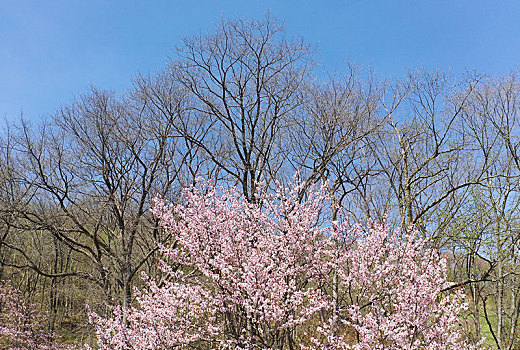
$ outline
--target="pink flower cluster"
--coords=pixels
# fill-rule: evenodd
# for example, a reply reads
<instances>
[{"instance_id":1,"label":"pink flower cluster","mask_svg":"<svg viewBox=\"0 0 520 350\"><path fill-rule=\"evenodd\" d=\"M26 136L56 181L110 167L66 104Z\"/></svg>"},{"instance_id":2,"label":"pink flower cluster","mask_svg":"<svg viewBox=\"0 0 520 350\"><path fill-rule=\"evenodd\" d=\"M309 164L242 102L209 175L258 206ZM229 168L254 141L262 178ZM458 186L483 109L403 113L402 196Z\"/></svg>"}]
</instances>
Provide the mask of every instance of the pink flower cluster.
<instances>
[{"instance_id":1,"label":"pink flower cluster","mask_svg":"<svg viewBox=\"0 0 520 350\"><path fill-rule=\"evenodd\" d=\"M463 340L461 314L467 307L462 290L457 291L451 295L443 295L442 290L451 285L446 279L446 262L433 250L426 248L424 243L413 229L400 237L398 232L392 232L383 225L372 224L367 229L359 226L355 229L355 246L348 248L338 261L339 289L348 292L343 294L343 299L338 300L340 310L332 320L320 330L328 340L329 348L340 349L372 350L377 349L437 350L480 349L482 343L471 345ZM357 337L356 344L349 344L345 338L335 334L340 325L349 326L355 329ZM321 348L322 340L313 338L314 348Z\"/></svg>"},{"instance_id":2,"label":"pink flower cluster","mask_svg":"<svg viewBox=\"0 0 520 350\"><path fill-rule=\"evenodd\" d=\"M427 249L413 230L402 238L381 225L371 224L367 229L359 225L352 228L345 219L332 222L326 220L328 199L324 187L310 189L302 202L298 195L301 187L297 185L289 189L279 186L272 195L262 189L258 195L258 203L249 203L234 189L226 190L209 185L203 185L184 191L186 204L173 206L156 197L153 211L165 229L172 233L174 240L160 248L164 257L159 264L165 275L164 280L156 281L143 275L147 288L136 291L136 305L127 310L114 309L114 317L104 318L91 313L100 349L174 349L178 348L257 349L477 349L464 341L460 331L460 313L464 308L462 291L450 296L440 293L447 284L445 274L446 264L434 251Z\"/></svg>"},{"instance_id":3,"label":"pink flower cluster","mask_svg":"<svg viewBox=\"0 0 520 350\"><path fill-rule=\"evenodd\" d=\"M21 292L7 283L0 282L0 348L8 350L32 350L73 349L74 347L58 343L52 333L47 330L47 315L36 305L25 301Z\"/></svg>"}]
</instances>

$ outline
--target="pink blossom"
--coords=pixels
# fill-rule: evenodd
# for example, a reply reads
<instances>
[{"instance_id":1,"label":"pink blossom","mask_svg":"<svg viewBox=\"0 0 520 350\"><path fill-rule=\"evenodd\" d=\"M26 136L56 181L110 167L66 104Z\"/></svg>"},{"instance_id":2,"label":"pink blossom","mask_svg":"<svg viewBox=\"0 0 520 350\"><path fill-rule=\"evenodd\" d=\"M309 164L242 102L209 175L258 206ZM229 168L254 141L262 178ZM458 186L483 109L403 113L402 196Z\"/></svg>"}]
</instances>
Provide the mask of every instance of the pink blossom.
<instances>
[{"instance_id":1,"label":"pink blossom","mask_svg":"<svg viewBox=\"0 0 520 350\"><path fill-rule=\"evenodd\" d=\"M145 276L146 288L136 291L136 305L127 311L125 324L122 309L115 308L113 317L104 318L91 313L100 349L178 349L187 347L221 349L287 349L477 349L480 345L467 344L461 333L460 314L465 308L462 291L446 296L441 291L446 285L446 263L411 230L403 238L383 225L350 225L341 212L338 220L331 222L326 216L328 199L323 187L310 189L304 201L299 201L299 184L287 190L280 185L272 195L265 190L258 192L259 204L247 202L234 188L228 190L205 184L184 191L185 204L172 206L160 198L155 198L153 212L160 220L161 225L172 233L174 241L160 247L164 257L158 264L167 278L161 283Z\"/></svg>"},{"instance_id":2,"label":"pink blossom","mask_svg":"<svg viewBox=\"0 0 520 350\"><path fill-rule=\"evenodd\" d=\"M35 304L26 302L21 292L9 284L4 282L0 282L0 348L8 350L30 350L73 349L74 347L58 343L55 339L55 335L47 330L47 315Z\"/></svg>"}]
</instances>

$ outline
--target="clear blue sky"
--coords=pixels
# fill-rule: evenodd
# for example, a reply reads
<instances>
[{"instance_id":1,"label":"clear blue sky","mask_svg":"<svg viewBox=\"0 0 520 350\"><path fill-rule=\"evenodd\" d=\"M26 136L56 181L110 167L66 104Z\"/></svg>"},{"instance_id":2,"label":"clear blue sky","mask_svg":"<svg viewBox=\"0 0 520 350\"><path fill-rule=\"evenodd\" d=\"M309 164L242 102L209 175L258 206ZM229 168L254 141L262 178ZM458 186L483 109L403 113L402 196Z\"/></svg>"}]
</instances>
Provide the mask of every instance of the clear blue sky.
<instances>
[{"instance_id":1,"label":"clear blue sky","mask_svg":"<svg viewBox=\"0 0 520 350\"><path fill-rule=\"evenodd\" d=\"M36 120L53 112L62 104L70 103L74 96L87 90L91 84L101 88L122 91L130 86L132 77L138 72L154 72L164 68L168 56L173 56L173 48L184 37L211 31L220 18L241 16L262 17L268 10L274 16L284 20L290 35L301 36L306 42L318 44L321 65L331 71L341 71L346 60L374 68L379 76L399 78L406 70L422 67L429 69L438 68L458 73L475 69L482 73L503 74L520 68L520 0L388 0L384 1L368 0L321 1L285 0L260 1L246 0L181 1L93 0L44 1L0 0L0 118L16 120L22 110L26 118Z\"/></svg>"}]
</instances>

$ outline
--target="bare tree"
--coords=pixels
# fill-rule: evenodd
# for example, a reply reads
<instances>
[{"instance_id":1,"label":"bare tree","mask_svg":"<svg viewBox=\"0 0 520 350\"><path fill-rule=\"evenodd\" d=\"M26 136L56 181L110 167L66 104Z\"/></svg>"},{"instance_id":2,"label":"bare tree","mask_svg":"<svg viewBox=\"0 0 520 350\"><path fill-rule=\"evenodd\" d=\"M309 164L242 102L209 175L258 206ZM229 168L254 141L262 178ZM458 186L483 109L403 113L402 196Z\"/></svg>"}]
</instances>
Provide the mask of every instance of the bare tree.
<instances>
[{"instance_id":1,"label":"bare tree","mask_svg":"<svg viewBox=\"0 0 520 350\"><path fill-rule=\"evenodd\" d=\"M408 92L399 109L395 110L387 120L385 131L379 133L379 137L372 152L382 172L380 180L386 183L389 204L397 209L401 228L405 231L411 224L429 233L433 237L440 237L444 227L451 219L448 213L455 213L460 199L456 197L473 185L477 184L481 181L482 173L479 169L469 168L466 161L472 150L463 136L458 132L462 117L462 111L472 90L473 90L479 79L469 79L459 83L454 81L447 75L437 72L430 73L421 72L416 75L410 75L405 83Z\"/></svg>"},{"instance_id":2,"label":"bare tree","mask_svg":"<svg viewBox=\"0 0 520 350\"><path fill-rule=\"evenodd\" d=\"M370 79L364 81L356 67L349 65L346 76L332 77L325 83L308 85L303 97L302 110L293 117L293 123L285 140L287 146L287 162L291 167L290 172L298 171L301 178L306 179L302 191L302 196L307 186L326 179L330 184L330 190L333 195L336 207L342 206L347 207L354 216L363 213L365 217L369 216L366 201L367 181L376 171L372 160L368 155L370 151L369 144L374 133L378 131L386 117L381 108L381 102L385 92L385 86Z\"/></svg>"},{"instance_id":3,"label":"bare tree","mask_svg":"<svg viewBox=\"0 0 520 350\"><path fill-rule=\"evenodd\" d=\"M479 156L473 158L474 164L480 164L485 171L486 178L479 189L474 191L472 206L479 211L467 211L473 218L462 230L478 232L479 250L472 249L469 253L488 263L493 268L488 287L472 291L475 307L475 317L478 317L478 305L482 306L486 324L498 349L514 349L518 344L514 342L518 337L518 322L520 314L520 287L518 257L519 248L520 206L520 164L517 152L520 142L520 88L516 74L499 79L489 79L472 93L470 100L464 110L466 135L473 140ZM472 274L477 270L475 265L468 268Z\"/></svg>"},{"instance_id":4,"label":"bare tree","mask_svg":"<svg viewBox=\"0 0 520 350\"><path fill-rule=\"evenodd\" d=\"M24 255L27 265L43 275L51 278L70 276L79 277L97 285L109 302L121 302L125 309L130 304L132 286L140 268L150 272L154 267L153 256L157 249L157 243L168 239L157 226L157 222L147 210L154 195L168 195L180 187L176 182L194 150L175 134L176 124L183 115L182 95L170 96L171 113L165 114L157 110L139 87L126 98L118 100L111 94L95 90L56 114L53 121L35 133L24 123L18 142L19 154L24 163L18 175L33 190L31 205L16 213L23 219L19 225L28 232L44 231L51 234L58 249L68 249L74 262L58 273L42 267L23 247L11 247Z\"/></svg>"},{"instance_id":5,"label":"bare tree","mask_svg":"<svg viewBox=\"0 0 520 350\"><path fill-rule=\"evenodd\" d=\"M245 197L254 202L258 182L274 179L283 161L284 145L280 144L280 137L286 130L291 113L300 107L299 92L308 75L312 63L310 47L299 40L288 40L280 23L267 15L263 20L230 20L221 22L216 33L184 40L184 44L176 50L178 57L170 63L171 80L181 84L192 96L191 111L205 120L205 131L196 133L185 130L184 136L203 150L208 160L217 166L224 179L240 184Z\"/></svg>"}]
</instances>

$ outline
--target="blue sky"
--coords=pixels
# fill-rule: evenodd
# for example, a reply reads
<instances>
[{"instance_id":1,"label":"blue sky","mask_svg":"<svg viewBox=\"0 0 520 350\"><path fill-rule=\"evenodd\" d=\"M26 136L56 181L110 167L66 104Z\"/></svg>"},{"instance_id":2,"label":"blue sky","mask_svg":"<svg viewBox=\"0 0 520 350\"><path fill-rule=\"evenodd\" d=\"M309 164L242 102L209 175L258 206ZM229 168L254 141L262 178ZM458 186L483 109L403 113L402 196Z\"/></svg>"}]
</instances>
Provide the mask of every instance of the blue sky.
<instances>
[{"instance_id":1,"label":"blue sky","mask_svg":"<svg viewBox=\"0 0 520 350\"><path fill-rule=\"evenodd\" d=\"M289 34L302 37L306 42L317 44L319 52L317 57L323 69L335 72L343 70L346 60L374 69L379 77L400 77L405 71L423 67L429 69L437 68L459 73L471 70L492 74L504 74L520 68L520 0L408 0L378 1L374 0L314 1L293 0L263 1L244 0L214 1L186 0L182 1L92 0L44 1L0 0L0 118L16 120L22 110L26 119L37 120L48 115L93 85L99 88L122 91L131 86L131 79L138 72L146 73L161 70L183 37L211 31L220 18L241 16L262 17L268 10L274 16L284 21Z\"/></svg>"}]
</instances>

